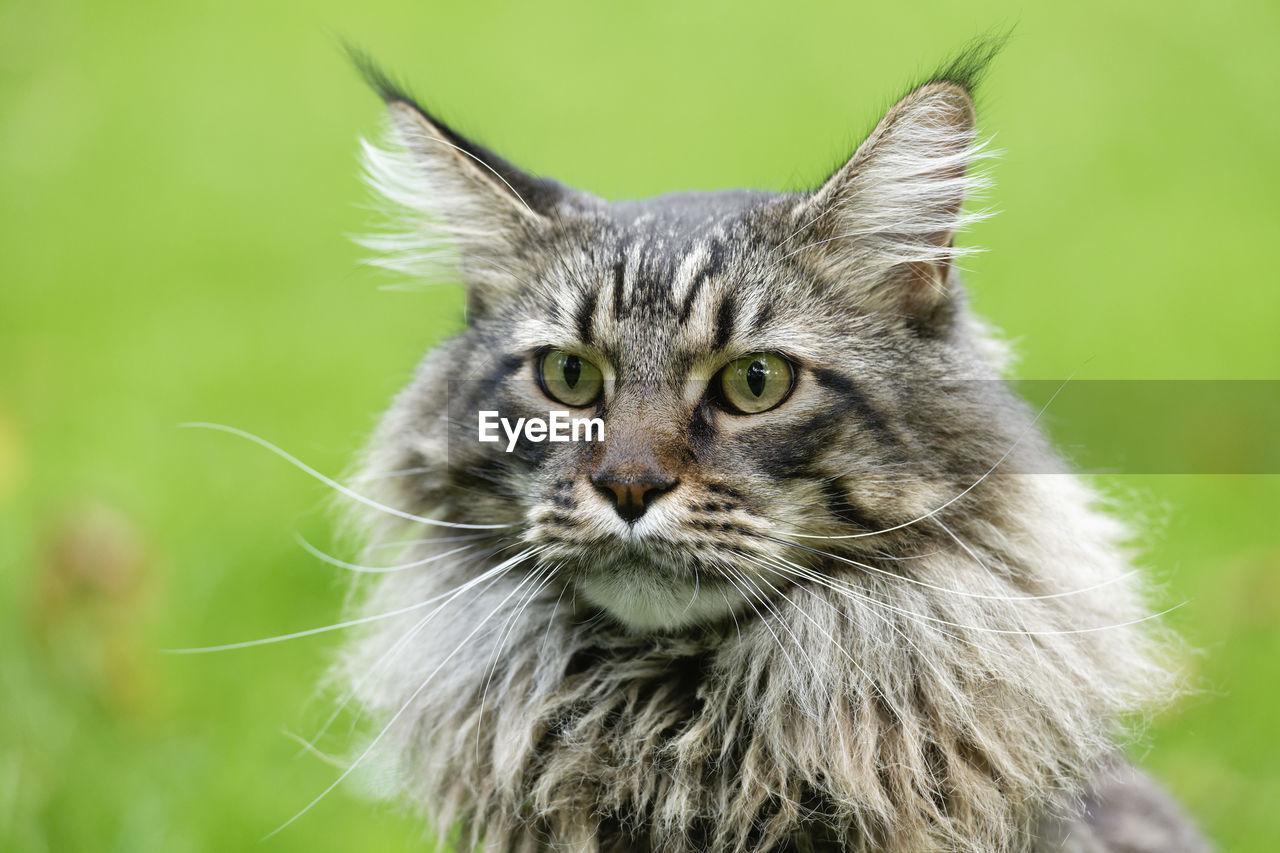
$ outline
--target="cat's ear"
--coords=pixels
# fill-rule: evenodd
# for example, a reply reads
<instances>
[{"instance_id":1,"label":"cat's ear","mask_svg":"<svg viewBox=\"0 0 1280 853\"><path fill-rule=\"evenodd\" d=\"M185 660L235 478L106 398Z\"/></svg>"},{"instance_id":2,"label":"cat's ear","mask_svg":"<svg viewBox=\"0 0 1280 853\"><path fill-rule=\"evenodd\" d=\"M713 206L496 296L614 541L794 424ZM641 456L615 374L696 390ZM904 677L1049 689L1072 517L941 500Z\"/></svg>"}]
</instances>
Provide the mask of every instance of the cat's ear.
<instances>
[{"instance_id":1,"label":"cat's ear","mask_svg":"<svg viewBox=\"0 0 1280 853\"><path fill-rule=\"evenodd\" d=\"M387 146L364 145L364 159L368 180L378 194L396 208L398 233L370 236L362 242L379 253L369 262L418 277L444 279L462 277L468 287L468 312L477 316L517 292L531 271L521 268L528 246L543 238L557 208L569 194L559 183L530 175L494 153L469 140L426 111L372 65L358 57L362 72L387 104L391 138Z\"/></svg>"},{"instance_id":2,"label":"cat's ear","mask_svg":"<svg viewBox=\"0 0 1280 853\"><path fill-rule=\"evenodd\" d=\"M951 80L939 80L921 85L892 107L851 157L816 190L801 200L792 213L798 233L791 242L805 247L792 252L813 265L826 278L854 291L857 297L874 310L891 311L920 321L942 316L954 289L950 267L960 251L954 246L955 233L975 216L963 213L965 199L983 179L973 173L974 160L982 153L976 139L974 105L968 86Z\"/></svg>"}]
</instances>

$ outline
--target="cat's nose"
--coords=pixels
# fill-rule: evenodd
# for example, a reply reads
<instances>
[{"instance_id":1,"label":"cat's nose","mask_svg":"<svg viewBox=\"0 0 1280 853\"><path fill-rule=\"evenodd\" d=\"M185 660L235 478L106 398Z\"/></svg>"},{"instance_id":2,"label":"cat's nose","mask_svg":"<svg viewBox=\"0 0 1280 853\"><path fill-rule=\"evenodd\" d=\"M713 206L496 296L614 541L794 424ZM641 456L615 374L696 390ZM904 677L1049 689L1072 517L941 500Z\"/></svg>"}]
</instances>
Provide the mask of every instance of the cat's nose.
<instances>
[{"instance_id":1,"label":"cat's nose","mask_svg":"<svg viewBox=\"0 0 1280 853\"><path fill-rule=\"evenodd\" d=\"M593 485L607 498L612 500L620 517L629 523L633 523L643 515L654 499L674 488L679 481L657 472L647 472L643 474L627 476L615 471L605 470L594 473L591 478Z\"/></svg>"}]
</instances>

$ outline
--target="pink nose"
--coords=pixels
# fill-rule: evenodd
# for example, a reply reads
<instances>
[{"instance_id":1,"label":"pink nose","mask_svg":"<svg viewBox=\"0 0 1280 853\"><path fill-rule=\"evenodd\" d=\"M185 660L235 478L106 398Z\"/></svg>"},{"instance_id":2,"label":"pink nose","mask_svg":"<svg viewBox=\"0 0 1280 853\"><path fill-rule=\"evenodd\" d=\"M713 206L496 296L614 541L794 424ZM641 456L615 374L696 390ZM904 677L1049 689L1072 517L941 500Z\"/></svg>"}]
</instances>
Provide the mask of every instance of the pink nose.
<instances>
[{"instance_id":1,"label":"pink nose","mask_svg":"<svg viewBox=\"0 0 1280 853\"><path fill-rule=\"evenodd\" d=\"M592 482L601 493L614 501L618 514L629 523L640 518L655 498L673 488L678 481L674 479L653 475L637 478L624 478L616 476L613 472L605 471L592 476Z\"/></svg>"}]
</instances>

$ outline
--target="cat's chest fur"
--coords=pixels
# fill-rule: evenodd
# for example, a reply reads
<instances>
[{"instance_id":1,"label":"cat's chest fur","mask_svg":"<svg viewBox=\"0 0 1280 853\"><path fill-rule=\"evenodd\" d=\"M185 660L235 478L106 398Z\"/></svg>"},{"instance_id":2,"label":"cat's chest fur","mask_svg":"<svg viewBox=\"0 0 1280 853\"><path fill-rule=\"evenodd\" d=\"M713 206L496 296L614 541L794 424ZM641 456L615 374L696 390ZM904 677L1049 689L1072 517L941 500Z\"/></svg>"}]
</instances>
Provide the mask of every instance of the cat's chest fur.
<instances>
[{"instance_id":1,"label":"cat's chest fur","mask_svg":"<svg viewBox=\"0 0 1280 853\"><path fill-rule=\"evenodd\" d=\"M796 588L750 617L711 630L670 636L629 634L598 613L574 604L572 590L552 584L529 600L521 597L522 576L453 602L448 621L428 626L409 657L384 668L361 699L388 714L409 706L412 721L395 728L389 751L411 799L430 804L441 826L460 826L494 850L549 849L586 850L1030 850L1032 830L1049 808L1072 808L1044 792L1080 789L1110 749L1106 726L1112 645L1045 641L1037 651L1040 671L1012 665L1028 635L995 633L972 641L981 651L958 649L951 624L1009 618L995 606L984 616L961 605L936 609L937 630L927 630L903 608L879 607L826 588ZM465 581L467 573L442 571L385 585L371 607L433 598ZM353 678L384 658L388 646L420 626L409 618L374 635L351 665ZM960 552L914 567L918 577L943 579L981 570ZM1027 632L1060 625L1069 609L1049 598L1019 615ZM1108 619L1105 595L1092 602L1098 618ZM779 616L802 607L808 616L791 620ZM872 585L872 599L888 594Z\"/></svg>"}]
</instances>

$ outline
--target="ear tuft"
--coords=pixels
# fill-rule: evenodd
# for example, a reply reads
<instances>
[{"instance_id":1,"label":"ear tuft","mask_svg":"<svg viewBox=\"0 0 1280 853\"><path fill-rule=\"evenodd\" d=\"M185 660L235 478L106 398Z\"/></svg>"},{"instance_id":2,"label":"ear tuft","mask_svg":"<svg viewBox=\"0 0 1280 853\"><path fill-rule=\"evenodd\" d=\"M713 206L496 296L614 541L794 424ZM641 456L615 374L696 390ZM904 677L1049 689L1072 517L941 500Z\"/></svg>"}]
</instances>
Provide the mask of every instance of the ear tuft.
<instances>
[{"instance_id":1,"label":"ear tuft","mask_svg":"<svg viewBox=\"0 0 1280 853\"><path fill-rule=\"evenodd\" d=\"M1007 31L1003 33L989 35L975 40L938 69L934 74L929 77L929 82L940 83L945 82L950 83L967 92L972 96L978 89L993 62L1008 42L1011 32Z\"/></svg>"},{"instance_id":2,"label":"ear tuft","mask_svg":"<svg viewBox=\"0 0 1280 853\"><path fill-rule=\"evenodd\" d=\"M952 294L951 267L955 258L972 250L955 247L955 233L985 214L964 212L964 202L986 185L986 176L974 169L976 162L991 155L977 138L972 88L1000 44L982 41L943 68L934 79L918 86L891 108L849 160L793 211L804 245L791 252L817 267L825 277L852 291L868 306L918 318L950 315L937 309Z\"/></svg>"},{"instance_id":3,"label":"ear tuft","mask_svg":"<svg viewBox=\"0 0 1280 853\"><path fill-rule=\"evenodd\" d=\"M387 104L389 130L382 145L361 142L366 180L389 209L394 232L366 237L360 243L378 253L369 263L428 280L465 280L473 305L491 305L517 290L522 275L517 262L531 240L536 240L569 193L556 182L532 176L490 151L464 137L428 112L363 53L348 47L353 60L368 83Z\"/></svg>"},{"instance_id":4,"label":"ear tuft","mask_svg":"<svg viewBox=\"0 0 1280 853\"><path fill-rule=\"evenodd\" d=\"M423 112L405 86L391 77L366 51L348 42L344 42L344 49L348 57L368 86L387 104L404 103L414 107Z\"/></svg>"}]
</instances>

